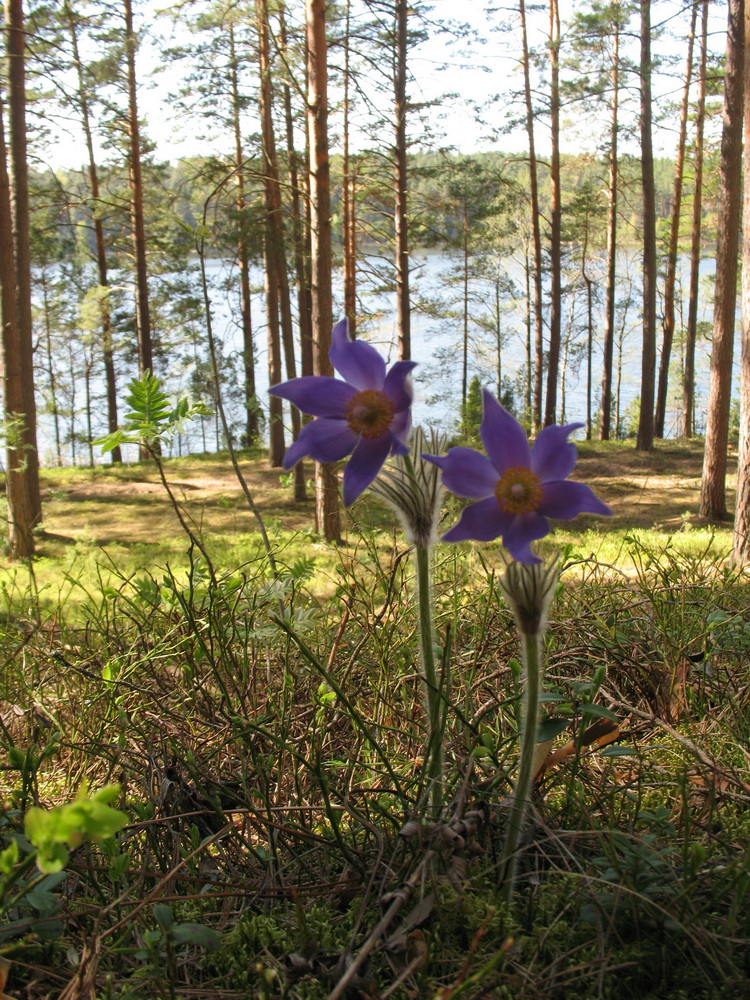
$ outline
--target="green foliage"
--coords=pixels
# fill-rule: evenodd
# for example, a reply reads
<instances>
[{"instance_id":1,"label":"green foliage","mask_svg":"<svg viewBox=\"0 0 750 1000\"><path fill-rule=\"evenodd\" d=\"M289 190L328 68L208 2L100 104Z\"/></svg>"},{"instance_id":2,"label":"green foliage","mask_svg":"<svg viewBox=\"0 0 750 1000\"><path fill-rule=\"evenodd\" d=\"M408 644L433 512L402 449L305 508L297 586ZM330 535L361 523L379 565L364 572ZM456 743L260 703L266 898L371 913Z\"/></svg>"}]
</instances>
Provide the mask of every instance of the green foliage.
<instances>
[{"instance_id":1,"label":"green foliage","mask_svg":"<svg viewBox=\"0 0 750 1000\"><path fill-rule=\"evenodd\" d=\"M174 405L163 389L160 380L147 371L141 379L133 379L129 385L126 403L130 410L125 415L125 422L122 428L97 440L95 444L101 446L103 452L110 451L117 446L127 443L144 443L151 448L162 442L167 442L177 435L194 416L211 415L211 410L202 403L191 403L187 397L182 397Z\"/></svg>"},{"instance_id":2,"label":"green foliage","mask_svg":"<svg viewBox=\"0 0 750 1000\"><path fill-rule=\"evenodd\" d=\"M24 824L26 837L36 850L36 862L40 871L49 874L60 872L68 862L69 850L76 848L87 840L98 842L108 839L124 827L129 819L124 813L111 807L109 803L119 795L120 785L107 785L89 796L84 785L73 802L47 810L33 806L27 811Z\"/></svg>"},{"instance_id":3,"label":"green foliage","mask_svg":"<svg viewBox=\"0 0 750 1000\"><path fill-rule=\"evenodd\" d=\"M468 389L466 403L464 404L461 423L461 436L468 443L477 443L479 439L479 428L482 418L483 411L482 400L481 383L478 376L473 376Z\"/></svg>"},{"instance_id":4,"label":"green foliage","mask_svg":"<svg viewBox=\"0 0 750 1000\"><path fill-rule=\"evenodd\" d=\"M742 748L750 741L746 578L726 565L722 544L701 529L665 533L621 528L606 535L560 528L565 568L547 635L550 685L537 738L576 749L545 773L533 795L537 819L519 853L518 895L510 909L500 900L498 867L507 819L507 794L515 777L517 710L523 675L508 609L499 595L497 548L435 548L436 641L453 652L446 735L447 797L458 790L477 828L434 838L417 806L422 792L425 719L413 646L413 583L402 546L393 544L391 523L373 502L362 502L347 547L321 547L312 533L273 529L282 580L273 582L249 534L239 550L213 540L214 578L197 552L180 562L178 549L116 550L118 567L84 575L68 562L59 595L46 585L50 559L37 567L36 590L19 575L4 581L0 653L9 663L23 641L24 669L0 675L0 742L6 751L10 792L0 822L1 948L14 947L13 995L47 968L71 980L85 948L101 934L96 990L113 1000L167 998L210 992L323 1000L396 898L404 902L362 969L358 989L384 994L410 962L409 987L417 996L512 997L527 993L551 1000L574 994L586 1000L734 1000L745 984L750 875ZM51 481L66 489L143 478L143 468L61 471ZM68 801L81 772L99 785L120 774L130 826L123 831L111 790ZM581 443L581 458L615 466L631 453L626 445ZM615 715L620 731L617 741L603 748L580 746L586 729ZM267 503L298 519L275 483ZM211 519L236 517L235 510L211 504Z\"/></svg>"}]
</instances>

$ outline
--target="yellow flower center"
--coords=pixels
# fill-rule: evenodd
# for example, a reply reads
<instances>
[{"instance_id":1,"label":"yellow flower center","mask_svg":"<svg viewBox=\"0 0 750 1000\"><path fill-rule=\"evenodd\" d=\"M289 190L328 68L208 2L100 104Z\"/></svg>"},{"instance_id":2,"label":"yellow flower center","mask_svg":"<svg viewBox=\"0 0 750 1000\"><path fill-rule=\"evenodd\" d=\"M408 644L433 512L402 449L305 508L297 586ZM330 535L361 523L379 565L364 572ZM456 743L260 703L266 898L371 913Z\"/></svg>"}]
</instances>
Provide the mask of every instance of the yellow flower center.
<instances>
[{"instance_id":1,"label":"yellow flower center","mask_svg":"<svg viewBox=\"0 0 750 1000\"><path fill-rule=\"evenodd\" d=\"M506 470L497 482L495 489L495 496L501 508L507 513L514 515L532 512L537 509L542 500L543 492L541 481L538 476L526 467L514 467Z\"/></svg>"},{"instance_id":2,"label":"yellow flower center","mask_svg":"<svg viewBox=\"0 0 750 1000\"><path fill-rule=\"evenodd\" d=\"M363 390L355 393L347 405L345 412L345 419L350 429L355 433L363 438L372 439L380 437L390 428L394 415L394 405L380 390Z\"/></svg>"}]
</instances>

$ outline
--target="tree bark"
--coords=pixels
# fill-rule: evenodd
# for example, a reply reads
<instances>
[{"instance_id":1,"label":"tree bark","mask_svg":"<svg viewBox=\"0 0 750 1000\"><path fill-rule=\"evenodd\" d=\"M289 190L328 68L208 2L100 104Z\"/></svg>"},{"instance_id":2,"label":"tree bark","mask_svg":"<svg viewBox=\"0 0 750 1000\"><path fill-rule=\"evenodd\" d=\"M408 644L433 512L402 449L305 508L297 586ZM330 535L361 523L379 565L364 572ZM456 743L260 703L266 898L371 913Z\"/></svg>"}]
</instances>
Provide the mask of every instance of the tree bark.
<instances>
[{"instance_id":1,"label":"tree bark","mask_svg":"<svg viewBox=\"0 0 750 1000\"><path fill-rule=\"evenodd\" d=\"M98 169L94 149L89 98L86 87L78 43L77 21L69 2L65 1L64 12L67 19L72 50L77 76L77 97L88 157L88 169L92 206L91 212L95 239L95 255L100 292L99 305L101 324L101 346L105 375L108 433L113 434L118 427L117 383L114 361L113 343L109 295L108 265L103 222L100 211L100 195ZM111 451L112 464L120 464L122 460L121 448L118 444Z\"/></svg>"},{"instance_id":2,"label":"tree bark","mask_svg":"<svg viewBox=\"0 0 750 1000\"><path fill-rule=\"evenodd\" d=\"M531 217L534 268L533 272L534 294L534 354L532 427L535 431L541 426L542 418L543 367L544 359L543 336L543 318L542 259L537 164L535 149L534 122L530 78L530 67L525 6L524 0L519 0L519 10L521 25L526 123L529 151L529 174Z\"/></svg>"},{"instance_id":3,"label":"tree bark","mask_svg":"<svg viewBox=\"0 0 750 1000\"><path fill-rule=\"evenodd\" d=\"M725 90L720 162L720 201L717 225L716 272L714 300L713 335L710 369L708 408L700 507L701 516L722 520L727 514L725 489L736 300L737 261L741 207L742 163L744 24L744 0L729 0L729 11L725 68Z\"/></svg>"},{"instance_id":4,"label":"tree bark","mask_svg":"<svg viewBox=\"0 0 750 1000\"><path fill-rule=\"evenodd\" d=\"M683 384L682 435L687 438L694 436L695 360L701 242L703 168L703 146L705 111L708 21L708 0L703 0L702 9L701 44L698 96L696 110L696 131L694 161L694 187L691 238L691 257L688 314L685 340Z\"/></svg>"},{"instance_id":5,"label":"tree bark","mask_svg":"<svg viewBox=\"0 0 750 1000\"><path fill-rule=\"evenodd\" d=\"M620 28L619 12L614 25L612 80L612 97L610 129L608 204L607 243L607 273L604 340L603 347L603 366L599 434L600 440L609 440L612 412L612 386L615 327L618 184L619 81L619 46Z\"/></svg>"},{"instance_id":6,"label":"tree bark","mask_svg":"<svg viewBox=\"0 0 750 1000\"><path fill-rule=\"evenodd\" d=\"M129 177L131 197L131 217L132 235L136 272L136 320L139 360L139 373L142 378L146 371L153 372L153 352L147 265L141 153L140 126L138 115L135 56L137 41L134 31L131 0L124 0L126 63L127 67L129 152Z\"/></svg>"},{"instance_id":7,"label":"tree bark","mask_svg":"<svg viewBox=\"0 0 750 1000\"><path fill-rule=\"evenodd\" d=\"M36 406L34 390L30 250L30 224L26 119L25 52L26 41L22 0L6 0L6 40L8 63L8 98L12 181L6 180L6 208L10 211L3 230L3 252L12 271L7 272L3 284L3 301L12 300L9 319L2 318L10 339L5 352L5 385L10 394L5 399L6 418L10 423L8 436L10 440L8 469L10 554L16 558L30 558L34 552L33 528L41 523L42 514L36 427ZM2 149L2 165L6 172L7 151Z\"/></svg>"},{"instance_id":8,"label":"tree bark","mask_svg":"<svg viewBox=\"0 0 750 1000\"><path fill-rule=\"evenodd\" d=\"M230 19L228 28L229 34L232 113L232 122L235 144L235 189L238 233L237 240L238 263L240 283L240 301L243 354L245 420L245 437L248 447L259 441L258 407L255 379L255 345L252 324L250 279L250 259L247 226L247 208L245 194L245 174L240 117L239 73L233 23Z\"/></svg>"},{"instance_id":9,"label":"tree bark","mask_svg":"<svg viewBox=\"0 0 750 1000\"><path fill-rule=\"evenodd\" d=\"M647 451L653 449L654 425L654 393L656 350L656 282L657 260L655 224L656 220L652 135L651 84L651 45L650 0L640 0L641 23L640 32L640 120L643 207L643 317L641 391L640 413L636 445L638 450Z\"/></svg>"},{"instance_id":10,"label":"tree bark","mask_svg":"<svg viewBox=\"0 0 750 1000\"><path fill-rule=\"evenodd\" d=\"M551 185L550 279L550 325L548 366L544 421L545 425L554 424L556 415L559 363L560 359L562 294L561 287L561 189L560 166L560 105L559 72L560 22L557 0L550 0L550 22L549 45L551 78L550 101L551 151L550 171Z\"/></svg>"},{"instance_id":11,"label":"tree bark","mask_svg":"<svg viewBox=\"0 0 750 1000\"><path fill-rule=\"evenodd\" d=\"M258 62L260 75L260 111L262 142L262 167L265 208L265 232L264 236L268 346L269 385L274 385L281 381L281 353L282 333L279 323L280 308L288 313L288 284L286 310L282 304L283 290L286 281L285 264L283 257L283 234L281 216L281 204L272 116L272 103L268 30L268 13L266 0L256 0L256 11L259 48ZM278 397L270 396L269 461L273 467L281 466L285 449L283 426L283 401ZM299 411L293 406L292 413L299 425Z\"/></svg>"},{"instance_id":12,"label":"tree bark","mask_svg":"<svg viewBox=\"0 0 750 1000\"><path fill-rule=\"evenodd\" d=\"M395 0L394 100L395 108L394 182L394 223L395 237L397 322L399 359L406 360L411 358L408 215L406 127L407 99L406 90L407 30L408 0Z\"/></svg>"},{"instance_id":13,"label":"tree bark","mask_svg":"<svg viewBox=\"0 0 750 1000\"><path fill-rule=\"evenodd\" d=\"M750 564L750 183L746 182L744 190L743 221L742 270L741 284L742 289L740 400L740 428L738 458L737 490L733 539L733 560L740 565ZM745 113L744 118L744 176L750 179L750 58L746 58L750 50L750 3L746 3L744 11L744 41L745 45L744 88Z\"/></svg>"},{"instance_id":14,"label":"tree bark","mask_svg":"<svg viewBox=\"0 0 750 1000\"><path fill-rule=\"evenodd\" d=\"M330 170L328 136L327 50L324 0L306 0L307 54L308 78L307 113L310 154L309 184L311 219L311 264L313 359L315 374L330 375L333 371L329 356L332 326ZM338 487L335 465L316 463L316 517L318 528L327 541L341 541Z\"/></svg>"},{"instance_id":15,"label":"tree bark","mask_svg":"<svg viewBox=\"0 0 750 1000\"><path fill-rule=\"evenodd\" d=\"M350 27L351 3L347 0L344 44L343 113L342 189L342 224L344 295L344 311L348 320L349 334L353 339L356 335L356 218L355 175L352 169L352 159L350 153Z\"/></svg>"},{"instance_id":16,"label":"tree bark","mask_svg":"<svg viewBox=\"0 0 750 1000\"><path fill-rule=\"evenodd\" d=\"M8 510L9 555L14 559L31 558L34 553L34 540L31 528L33 524L33 507L27 481L23 448L15 429L25 423L25 406L21 365L22 349L17 312L15 263L10 185L7 169L7 153L4 131L4 109L0 103L0 291L2 307L3 385L4 418L6 425L6 483Z\"/></svg>"},{"instance_id":17,"label":"tree bark","mask_svg":"<svg viewBox=\"0 0 750 1000\"><path fill-rule=\"evenodd\" d=\"M283 96L287 151L289 182L291 194L291 226L293 243L298 305L302 375L309 375L313 373L312 358L312 344L311 293L307 264L306 229L307 199L301 189L305 171L305 163L300 171L299 158L294 145L294 124L292 111L291 90L288 79L285 77L283 85ZM287 51L287 40L284 11L282 6L279 11L280 39L283 51Z\"/></svg>"},{"instance_id":18,"label":"tree bark","mask_svg":"<svg viewBox=\"0 0 750 1000\"><path fill-rule=\"evenodd\" d=\"M675 170L671 224L664 294L664 307L663 336L657 387L654 426L654 433L657 438L664 438L669 369L675 324L675 291L677 256L680 220L690 87L692 78L693 55L698 5L694 3L692 11L686 66L685 79L681 108L679 137Z\"/></svg>"}]
</instances>

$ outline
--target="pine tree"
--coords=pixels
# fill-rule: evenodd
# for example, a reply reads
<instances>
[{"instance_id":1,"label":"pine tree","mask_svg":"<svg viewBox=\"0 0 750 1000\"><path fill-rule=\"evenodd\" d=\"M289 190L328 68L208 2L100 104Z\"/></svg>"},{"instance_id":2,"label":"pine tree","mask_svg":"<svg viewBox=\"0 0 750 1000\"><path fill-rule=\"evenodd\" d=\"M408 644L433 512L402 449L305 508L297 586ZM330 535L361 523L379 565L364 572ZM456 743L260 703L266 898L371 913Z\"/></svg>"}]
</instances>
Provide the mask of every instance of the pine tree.
<instances>
[{"instance_id":1,"label":"pine tree","mask_svg":"<svg viewBox=\"0 0 750 1000\"><path fill-rule=\"evenodd\" d=\"M722 519L727 513L725 488L736 299L737 263L739 236L743 120L744 0L729 0L724 105L720 166L720 202L717 228L716 275L708 408L700 507L701 516Z\"/></svg>"}]
</instances>

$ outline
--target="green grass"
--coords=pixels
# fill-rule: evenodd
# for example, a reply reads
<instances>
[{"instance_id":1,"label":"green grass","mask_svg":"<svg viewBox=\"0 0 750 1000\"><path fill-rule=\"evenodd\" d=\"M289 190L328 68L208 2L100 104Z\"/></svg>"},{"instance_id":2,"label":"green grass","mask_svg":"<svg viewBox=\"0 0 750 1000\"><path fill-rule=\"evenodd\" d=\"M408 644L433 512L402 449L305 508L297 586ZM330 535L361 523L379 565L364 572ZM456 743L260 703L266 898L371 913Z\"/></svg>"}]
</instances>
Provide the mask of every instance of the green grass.
<instances>
[{"instance_id":1,"label":"green grass","mask_svg":"<svg viewBox=\"0 0 750 1000\"><path fill-rule=\"evenodd\" d=\"M368 499L354 506L345 547L322 544L309 529L310 504L296 509L286 489L252 457L246 460L283 572L276 583L233 487L215 458L167 464L218 570L215 583L176 529L173 514L159 493L82 498L78 490L150 482L149 468L44 473L51 499L35 568L4 566L0 628L0 738L4 810L0 818L0 848L20 835L25 809L69 800L85 780L91 788L116 780L129 825L113 842L74 849L65 880L42 896L19 897L0 947L10 961L9 996L56 997L71 983L69 998L246 997L324 1000L351 959L373 944L349 996L644 1000L729 1000L748 992L750 787L746 782L750 721L750 593L747 578L727 565L728 531L665 508L659 518L677 523L677 533L652 526L650 516L558 526L543 551L563 548L566 568L554 602L546 641L548 712L568 722L554 746L577 740L580 750L546 772L535 792L533 818L521 848L518 891L511 907L502 902L499 876L507 803L515 769L518 641L498 587L498 546L438 546L435 587L437 639L451 662L450 709L444 743L448 810L437 828L425 824L423 807L426 724L416 652L413 568L390 515ZM617 716L619 739L600 749L580 748L592 702ZM622 456L618 479L634 454L621 446L593 447L588 458ZM85 503L107 505L109 524L92 526ZM395 899L402 903L377 941L371 934ZM661 453L643 476L666 476Z\"/></svg>"}]
</instances>

